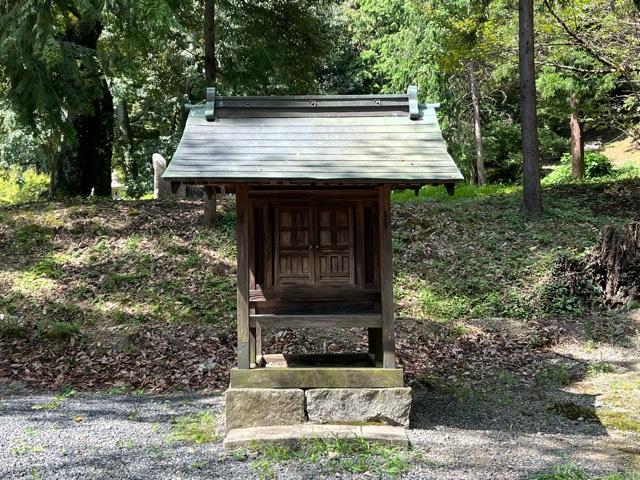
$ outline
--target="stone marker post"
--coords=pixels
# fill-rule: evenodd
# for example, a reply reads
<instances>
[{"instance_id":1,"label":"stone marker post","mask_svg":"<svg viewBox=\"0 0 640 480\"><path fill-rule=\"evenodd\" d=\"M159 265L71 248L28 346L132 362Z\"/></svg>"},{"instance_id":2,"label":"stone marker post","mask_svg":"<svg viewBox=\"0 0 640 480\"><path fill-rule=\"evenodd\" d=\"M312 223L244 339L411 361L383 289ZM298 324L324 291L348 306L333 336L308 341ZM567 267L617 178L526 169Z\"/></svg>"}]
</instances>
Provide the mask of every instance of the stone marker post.
<instances>
[{"instance_id":1,"label":"stone marker post","mask_svg":"<svg viewBox=\"0 0 640 480\"><path fill-rule=\"evenodd\" d=\"M154 199L164 200L171 198L171 191L169 182L164 181L161 177L167 166L165 158L160 153L154 153L152 156L152 161L154 173Z\"/></svg>"}]
</instances>

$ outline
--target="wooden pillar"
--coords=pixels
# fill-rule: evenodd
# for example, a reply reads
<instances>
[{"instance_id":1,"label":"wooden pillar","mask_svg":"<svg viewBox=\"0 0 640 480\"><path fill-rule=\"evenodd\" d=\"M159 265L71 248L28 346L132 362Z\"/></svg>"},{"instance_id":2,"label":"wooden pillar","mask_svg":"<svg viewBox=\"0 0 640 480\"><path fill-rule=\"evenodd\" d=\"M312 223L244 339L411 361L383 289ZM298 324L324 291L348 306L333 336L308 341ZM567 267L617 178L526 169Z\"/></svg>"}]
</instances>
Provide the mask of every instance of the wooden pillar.
<instances>
[{"instance_id":1,"label":"wooden pillar","mask_svg":"<svg viewBox=\"0 0 640 480\"><path fill-rule=\"evenodd\" d=\"M382 331L383 357L383 368L395 368L395 347L393 293L393 276L392 253L391 220L390 187L385 185L379 188L379 220L380 246L380 279L381 301L381 311L383 324Z\"/></svg>"},{"instance_id":2,"label":"wooden pillar","mask_svg":"<svg viewBox=\"0 0 640 480\"><path fill-rule=\"evenodd\" d=\"M368 328L368 352L373 355L374 361L376 365L379 363L383 363L382 334L382 329L378 328Z\"/></svg>"},{"instance_id":3,"label":"wooden pillar","mask_svg":"<svg viewBox=\"0 0 640 480\"><path fill-rule=\"evenodd\" d=\"M257 350L257 329L254 327L249 329L250 334L249 339L249 361L251 369L257 365L257 355L259 354ZM254 313L253 310L255 309L250 309L250 313Z\"/></svg>"},{"instance_id":4,"label":"wooden pillar","mask_svg":"<svg viewBox=\"0 0 640 480\"><path fill-rule=\"evenodd\" d=\"M214 226L216 222L217 218L216 205L216 190L214 186L210 185L206 185L204 188L205 192L205 203L203 223L207 226Z\"/></svg>"},{"instance_id":5,"label":"wooden pillar","mask_svg":"<svg viewBox=\"0 0 640 480\"><path fill-rule=\"evenodd\" d=\"M249 301L249 209L248 184L239 184L236 188L236 213L237 217L236 222L237 246L237 330L238 342L237 346L238 364L238 368L242 369L246 369L250 368L250 358Z\"/></svg>"},{"instance_id":6,"label":"wooden pillar","mask_svg":"<svg viewBox=\"0 0 640 480\"><path fill-rule=\"evenodd\" d=\"M365 262L368 260L375 263L373 258L367 259L365 253L365 214L363 204L358 204L355 210L355 230L356 260L356 279L358 288L366 288L366 283ZM373 355L376 364L383 362L382 337L382 328L368 328L368 352Z\"/></svg>"},{"instance_id":7,"label":"wooden pillar","mask_svg":"<svg viewBox=\"0 0 640 480\"><path fill-rule=\"evenodd\" d=\"M255 231L255 225L254 210L253 206L249 202L248 213L248 252L249 258L248 265L249 287L250 291L256 289L256 283L255 272L256 266L255 262L256 258ZM256 346L256 327L249 327L249 358L250 368L255 368L256 364L257 349ZM249 310L249 315L255 314L255 308L251 308L251 304Z\"/></svg>"}]
</instances>

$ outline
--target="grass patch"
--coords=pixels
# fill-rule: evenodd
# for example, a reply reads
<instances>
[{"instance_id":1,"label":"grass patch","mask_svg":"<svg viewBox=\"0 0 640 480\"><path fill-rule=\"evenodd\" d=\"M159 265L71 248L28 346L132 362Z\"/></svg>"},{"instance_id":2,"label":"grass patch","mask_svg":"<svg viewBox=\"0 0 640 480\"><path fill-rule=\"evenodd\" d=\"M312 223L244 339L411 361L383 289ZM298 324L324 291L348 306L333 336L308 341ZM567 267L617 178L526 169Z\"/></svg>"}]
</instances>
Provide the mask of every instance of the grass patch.
<instances>
[{"instance_id":1,"label":"grass patch","mask_svg":"<svg viewBox=\"0 0 640 480\"><path fill-rule=\"evenodd\" d=\"M321 471L333 473L363 474L368 472L368 475L378 478L391 477L397 477L409 470L412 463L420 460L420 456L410 450L397 447L389 447L373 442L369 442L361 437L347 440L336 437L330 440L316 439L310 439L302 441L296 450L280 446L254 444L251 449L259 453L259 457L251 463L251 467L261 479L275 478L277 465L286 465L293 462L300 463L314 464Z\"/></svg>"},{"instance_id":2,"label":"grass patch","mask_svg":"<svg viewBox=\"0 0 640 480\"><path fill-rule=\"evenodd\" d=\"M634 471L609 473L604 475L591 475L582 468L571 462L568 462L555 466L550 473L543 473L535 476L533 480L640 480L640 472Z\"/></svg>"},{"instance_id":3,"label":"grass patch","mask_svg":"<svg viewBox=\"0 0 640 480\"><path fill-rule=\"evenodd\" d=\"M535 375L535 378L538 383L543 385L560 387L569 385L571 381L569 369L564 365L557 364L546 366Z\"/></svg>"},{"instance_id":4,"label":"grass patch","mask_svg":"<svg viewBox=\"0 0 640 480\"><path fill-rule=\"evenodd\" d=\"M119 324L155 322L191 322L233 326L235 318L235 238L233 209L223 202L215 231L197 227L200 211L197 206L179 204L150 209L145 202L92 202L75 200L62 203L51 202L13 207L2 212L0 228L7 232L8 264L6 279L20 297L13 297L12 314L38 322L43 310L32 303L33 296L55 295L59 305L82 305L82 323ZM459 184L454 197L447 197L444 187L424 187L417 198L410 192L394 192L394 234L395 292L398 316L446 321L490 317L527 318L537 315L579 315L586 308L544 284L559 255L582 256L595 242L599 229L608 224L619 226L637 217L640 180L610 183L565 185L544 189L545 214L539 222L531 223L521 214L521 189L517 186L491 185L480 187ZM46 309L51 321L65 321L64 312ZM110 305L110 312L101 311L98 305ZM540 299L546 295L554 297L546 303Z\"/></svg>"},{"instance_id":5,"label":"grass patch","mask_svg":"<svg viewBox=\"0 0 640 480\"><path fill-rule=\"evenodd\" d=\"M19 456L31 454L37 454L42 453L46 450L40 445L35 445L23 442L16 446L11 449L11 454L15 456Z\"/></svg>"},{"instance_id":6,"label":"grass patch","mask_svg":"<svg viewBox=\"0 0 640 480\"><path fill-rule=\"evenodd\" d=\"M54 341L62 342L67 341L80 334L81 328L79 324L75 322L57 321L52 322L42 322L39 330L44 338Z\"/></svg>"},{"instance_id":7,"label":"grass patch","mask_svg":"<svg viewBox=\"0 0 640 480\"><path fill-rule=\"evenodd\" d=\"M0 337L12 339L24 339L28 337L28 331L25 325L16 318L4 314L0 314Z\"/></svg>"},{"instance_id":8,"label":"grass patch","mask_svg":"<svg viewBox=\"0 0 640 480\"><path fill-rule=\"evenodd\" d=\"M197 444L210 443L219 440L220 436L217 430L217 416L210 411L203 412L178 418L174 421L170 432L167 439L172 442L189 442Z\"/></svg>"},{"instance_id":9,"label":"grass patch","mask_svg":"<svg viewBox=\"0 0 640 480\"><path fill-rule=\"evenodd\" d=\"M628 413L606 410L599 410L597 414L602 424L608 427L624 431L640 433L640 421L631 417Z\"/></svg>"},{"instance_id":10,"label":"grass patch","mask_svg":"<svg viewBox=\"0 0 640 480\"><path fill-rule=\"evenodd\" d=\"M456 185L453 197L448 194L444 186L426 186L420 189L418 195L412 190L394 191L392 195L392 200L397 202L412 201L418 200L421 201L427 200L448 201L454 201L464 199L473 199L483 197L501 195L512 195L521 192L521 187L516 185L488 184L480 187L464 183L461 183Z\"/></svg>"},{"instance_id":11,"label":"grass patch","mask_svg":"<svg viewBox=\"0 0 640 480\"><path fill-rule=\"evenodd\" d=\"M570 402L556 402L548 409L551 411L566 418L574 421L589 420L597 420L598 416L594 407L590 406L583 406Z\"/></svg>"},{"instance_id":12,"label":"grass patch","mask_svg":"<svg viewBox=\"0 0 640 480\"><path fill-rule=\"evenodd\" d=\"M608 373L614 373L615 369L614 365L608 362L602 361L592 363L588 365L587 370L588 375L594 376L599 374Z\"/></svg>"},{"instance_id":13,"label":"grass patch","mask_svg":"<svg viewBox=\"0 0 640 480\"><path fill-rule=\"evenodd\" d=\"M14 231L14 241L12 245L12 249L15 253L20 254L28 253L49 242L55 234L55 230L49 227L38 224L30 223L29 223L18 226Z\"/></svg>"},{"instance_id":14,"label":"grass patch","mask_svg":"<svg viewBox=\"0 0 640 480\"><path fill-rule=\"evenodd\" d=\"M551 274L557 259L563 255L572 258L584 256L594 245L600 230L606 225L619 226L639 218L640 198L640 179L585 184L557 185L546 188L543 194L545 211L540 221L530 222L521 213L521 191L515 187L493 186L483 187L459 186L455 197L445 197L443 187L421 189L420 197L412 197L412 192L395 193L393 225L395 251L394 258L396 275L395 288L399 316L446 321L488 317L527 318L534 316L577 316L583 314L593 306L567 295L561 287L553 284Z\"/></svg>"},{"instance_id":15,"label":"grass patch","mask_svg":"<svg viewBox=\"0 0 640 480\"><path fill-rule=\"evenodd\" d=\"M119 439L115 441L115 446L118 448L130 450L134 448L136 444L131 440L127 440Z\"/></svg>"},{"instance_id":16,"label":"grass patch","mask_svg":"<svg viewBox=\"0 0 640 480\"><path fill-rule=\"evenodd\" d=\"M67 390L55 396L53 400L45 403L32 405L32 409L37 410L55 410L59 408L64 400L68 398L73 398L76 394L75 390Z\"/></svg>"}]
</instances>

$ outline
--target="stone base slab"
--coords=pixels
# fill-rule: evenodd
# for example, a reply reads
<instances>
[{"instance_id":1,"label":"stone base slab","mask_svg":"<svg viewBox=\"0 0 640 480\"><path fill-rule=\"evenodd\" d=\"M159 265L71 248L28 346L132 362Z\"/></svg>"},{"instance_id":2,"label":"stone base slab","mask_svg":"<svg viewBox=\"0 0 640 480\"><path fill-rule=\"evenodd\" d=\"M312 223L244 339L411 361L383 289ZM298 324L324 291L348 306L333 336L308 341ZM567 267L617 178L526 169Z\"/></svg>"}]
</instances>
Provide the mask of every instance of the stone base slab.
<instances>
[{"instance_id":1,"label":"stone base slab","mask_svg":"<svg viewBox=\"0 0 640 480\"><path fill-rule=\"evenodd\" d=\"M411 404L411 388L329 388L325 389L311 389L305 391L307 417L310 422L321 423L338 423L377 422L389 425L408 427Z\"/></svg>"},{"instance_id":2,"label":"stone base slab","mask_svg":"<svg viewBox=\"0 0 640 480\"><path fill-rule=\"evenodd\" d=\"M405 429L401 427L383 426L317 425L306 423L298 425L243 428L228 430L223 444L226 449L245 448L250 448L256 445L274 444L296 449L304 439L323 439L329 441L338 438L350 440L360 437L368 441L373 441L391 446L408 447L409 441Z\"/></svg>"},{"instance_id":3,"label":"stone base slab","mask_svg":"<svg viewBox=\"0 0 640 480\"><path fill-rule=\"evenodd\" d=\"M304 390L300 389L230 388L225 392L225 428L227 432L235 429L251 427L266 426L293 425L306 422Z\"/></svg>"}]
</instances>

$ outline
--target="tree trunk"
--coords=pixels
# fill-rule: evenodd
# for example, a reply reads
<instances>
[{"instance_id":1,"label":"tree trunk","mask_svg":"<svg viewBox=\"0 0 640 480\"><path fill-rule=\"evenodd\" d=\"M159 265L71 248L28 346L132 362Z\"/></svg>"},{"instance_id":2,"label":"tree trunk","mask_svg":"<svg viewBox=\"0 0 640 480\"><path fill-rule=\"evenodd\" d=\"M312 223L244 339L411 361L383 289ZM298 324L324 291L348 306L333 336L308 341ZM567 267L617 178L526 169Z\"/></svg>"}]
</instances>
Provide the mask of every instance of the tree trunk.
<instances>
[{"instance_id":1,"label":"tree trunk","mask_svg":"<svg viewBox=\"0 0 640 480\"><path fill-rule=\"evenodd\" d=\"M87 195L92 193L98 196L111 196L111 168L114 122L114 110L112 97L105 80L101 79L102 98L93 102L94 116L80 117L84 121L75 132L80 133L79 142L80 158L83 164L83 171L82 194Z\"/></svg>"},{"instance_id":2,"label":"tree trunk","mask_svg":"<svg viewBox=\"0 0 640 480\"><path fill-rule=\"evenodd\" d=\"M576 98L573 95L570 100L571 113L570 120L571 142L572 172L572 176L575 178L580 179L584 178L585 174L584 147L583 126L579 119L578 108L578 103Z\"/></svg>"},{"instance_id":3,"label":"tree trunk","mask_svg":"<svg viewBox=\"0 0 640 480\"><path fill-rule=\"evenodd\" d=\"M205 206L204 204L204 212L203 221L204 225L209 226L214 226L216 222L217 218L216 203L216 190L214 186L208 185L204 187L205 194L204 197Z\"/></svg>"},{"instance_id":4,"label":"tree trunk","mask_svg":"<svg viewBox=\"0 0 640 480\"><path fill-rule=\"evenodd\" d=\"M93 193L98 196L111 196L111 163L113 140L114 116L113 99L103 74L98 65L87 65L86 72L97 72L92 79L100 89L100 96L91 102L89 112L80 114L69 114L67 121L68 132L73 132L72 138L67 134L53 164L50 191L53 195L76 195L87 196ZM67 35L67 41L95 51L102 29L101 23L97 20L93 25L89 26L78 23L78 29L70 30ZM78 59L81 63L97 62L93 56L85 56Z\"/></svg>"},{"instance_id":5,"label":"tree trunk","mask_svg":"<svg viewBox=\"0 0 640 480\"><path fill-rule=\"evenodd\" d=\"M523 158L523 180L524 184L523 205L526 215L532 218L536 218L541 214L542 208L540 177L540 165L537 126L536 92L535 79L534 48L534 31L533 0L519 0L519 63L520 85L520 100Z\"/></svg>"},{"instance_id":6,"label":"tree trunk","mask_svg":"<svg viewBox=\"0 0 640 480\"><path fill-rule=\"evenodd\" d=\"M471 61L469 65L469 73L470 77L473 117L474 134L476 150L476 168L475 170L477 183L480 187L485 184L485 175L483 151L483 146L481 128L480 105L480 98L479 87L476 72L476 61Z\"/></svg>"},{"instance_id":7,"label":"tree trunk","mask_svg":"<svg viewBox=\"0 0 640 480\"><path fill-rule=\"evenodd\" d=\"M206 86L211 87L215 86L217 71L217 66L215 50L215 0L204 0L204 65Z\"/></svg>"},{"instance_id":8,"label":"tree trunk","mask_svg":"<svg viewBox=\"0 0 640 480\"><path fill-rule=\"evenodd\" d=\"M75 138L69 138L64 141L62 147L56 156L51 174L51 182L50 191L52 195L75 196L73 195L88 196L92 194L99 196L111 196L111 162L112 152L114 111L112 97L105 81L102 79L102 97L92 102L92 110L90 114L77 115L69 117L68 126L73 131Z\"/></svg>"},{"instance_id":9,"label":"tree trunk","mask_svg":"<svg viewBox=\"0 0 640 480\"><path fill-rule=\"evenodd\" d=\"M612 306L618 306L626 304L630 301L640 298L640 223L633 222L626 225L621 233L611 226L604 226L598 244L591 255L592 259L587 266L587 271L595 282L601 289L605 303Z\"/></svg>"},{"instance_id":10,"label":"tree trunk","mask_svg":"<svg viewBox=\"0 0 640 480\"><path fill-rule=\"evenodd\" d=\"M139 186L140 166L135 156L136 150L136 145L131 126L127 103L125 99L121 99L118 103L116 114L119 129L126 143L122 147L123 155L125 162L126 176L131 180L129 185ZM135 195L144 193L137 191L127 193Z\"/></svg>"}]
</instances>

